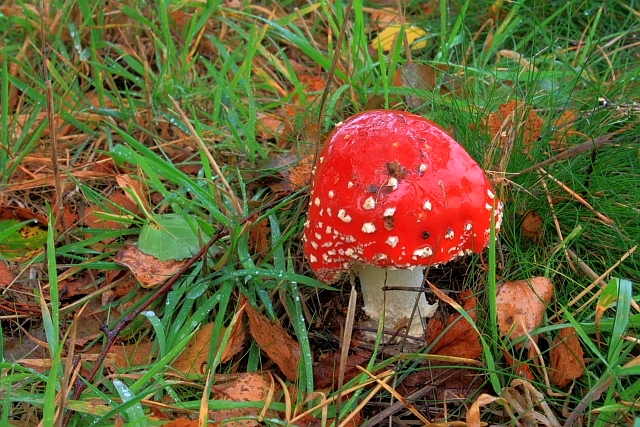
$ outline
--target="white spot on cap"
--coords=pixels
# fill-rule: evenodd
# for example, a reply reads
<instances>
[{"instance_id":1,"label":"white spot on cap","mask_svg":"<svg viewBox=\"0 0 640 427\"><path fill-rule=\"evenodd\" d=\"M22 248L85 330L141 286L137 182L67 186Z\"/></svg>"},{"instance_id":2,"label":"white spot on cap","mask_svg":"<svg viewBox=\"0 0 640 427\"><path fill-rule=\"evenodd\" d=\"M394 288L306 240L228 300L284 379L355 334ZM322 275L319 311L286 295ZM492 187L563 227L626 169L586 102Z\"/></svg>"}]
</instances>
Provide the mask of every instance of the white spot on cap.
<instances>
[{"instance_id":1,"label":"white spot on cap","mask_svg":"<svg viewBox=\"0 0 640 427\"><path fill-rule=\"evenodd\" d=\"M309 228L310 226L310 221L308 220L306 220L304 224L305 229L306 228Z\"/></svg>"},{"instance_id":2,"label":"white spot on cap","mask_svg":"<svg viewBox=\"0 0 640 427\"><path fill-rule=\"evenodd\" d=\"M460 257L464 256L464 251L460 250L457 255Z\"/></svg>"},{"instance_id":3,"label":"white spot on cap","mask_svg":"<svg viewBox=\"0 0 640 427\"><path fill-rule=\"evenodd\" d=\"M353 248L349 248L345 250L345 255L351 257L353 256L355 252Z\"/></svg>"},{"instance_id":4,"label":"white spot on cap","mask_svg":"<svg viewBox=\"0 0 640 427\"><path fill-rule=\"evenodd\" d=\"M328 216L330 217L332 216L332 212L331 208L327 208L326 211Z\"/></svg>"},{"instance_id":5,"label":"white spot on cap","mask_svg":"<svg viewBox=\"0 0 640 427\"><path fill-rule=\"evenodd\" d=\"M390 208L386 208L384 213L383 216L386 217L390 217L394 215L396 211L396 207L392 207Z\"/></svg>"},{"instance_id":6,"label":"white spot on cap","mask_svg":"<svg viewBox=\"0 0 640 427\"><path fill-rule=\"evenodd\" d=\"M428 200L426 200L423 205L423 209L429 211L433 210L432 209L432 205L430 201Z\"/></svg>"},{"instance_id":7,"label":"white spot on cap","mask_svg":"<svg viewBox=\"0 0 640 427\"><path fill-rule=\"evenodd\" d=\"M425 258L430 256L433 254L432 249L428 246L418 249L413 252L413 258L414 260L418 258Z\"/></svg>"},{"instance_id":8,"label":"white spot on cap","mask_svg":"<svg viewBox=\"0 0 640 427\"><path fill-rule=\"evenodd\" d=\"M419 170L420 172L424 172L428 169L427 168L426 164L420 164L419 166Z\"/></svg>"},{"instance_id":9,"label":"white spot on cap","mask_svg":"<svg viewBox=\"0 0 640 427\"><path fill-rule=\"evenodd\" d=\"M322 240L322 238L321 234L317 233L314 234L315 236L318 240Z\"/></svg>"},{"instance_id":10,"label":"white spot on cap","mask_svg":"<svg viewBox=\"0 0 640 427\"><path fill-rule=\"evenodd\" d=\"M492 205L487 203L485 206L486 209L490 211L491 209L492 211Z\"/></svg>"},{"instance_id":11,"label":"white spot on cap","mask_svg":"<svg viewBox=\"0 0 640 427\"><path fill-rule=\"evenodd\" d=\"M387 186L391 187L392 190L396 190L398 187L398 180L394 177L390 177L387 183Z\"/></svg>"},{"instance_id":12,"label":"white spot on cap","mask_svg":"<svg viewBox=\"0 0 640 427\"><path fill-rule=\"evenodd\" d=\"M376 203L375 199L371 196L365 200L363 204L363 209L368 210L375 208L376 204Z\"/></svg>"},{"instance_id":13,"label":"white spot on cap","mask_svg":"<svg viewBox=\"0 0 640 427\"><path fill-rule=\"evenodd\" d=\"M316 227L319 228L323 228L323 224L322 222L318 222L317 224L316 222Z\"/></svg>"},{"instance_id":14,"label":"white spot on cap","mask_svg":"<svg viewBox=\"0 0 640 427\"><path fill-rule=\"evenodd\" d=\"M449 228L446 230L445 237L447 239L453 239L454 235L454 233L453 229Z\"/></svg>"},{"instance_id":15,"label":"white spot on cap","mask_svg":"<svg viewBox=\"0 0 640 427\"><path fill-rule=\"evenodd\" d=\"M319 158L319 163L323 163L324 159L324 157L322 156L320 157Z\"/></svg>"},{"instance_id":16,"label":"white spot on cap","mask_svg":"<svg viewBox=\"0 0 640 427\"><path fill-rule=\"evenodd\" d=\"M348 235L344 237L344 241L347 243L352 243L356 242L356 241L355 237L351 235Z\"/></svg>"},{"instance_id":17,"label":"white spot on cap","mask_svg":"<svg viewBox=\"0 0 640 427\"><path fill-rule=\"evenodd\" d=\"M333 198L335 195L334 191L332 190L331 189L328 193L328 197L331 198Z\"/></svg>"},{"instance_id":18,"label":"white spot on cap","mask_svg":"<svg viewBox=\"0 0 640 427\"><path fill-rule=\"evenodd\" d=\"M313 255L309 255L310 262L312 263L316 263L318 261L317 258Z\"/></svg>"},{"instance_id":19,"label":"white spot on cap","mask_svg":"<svg viewBox=\"0 0 640 427\"><path fill-rule=\"evenodd\" d=\"M349 189L353 187L354 185L354 183L350 181L349 181L347 185L348 190Z\"/></svg>"},{"instance_id":20,"label":"white spot on cap","mask_svg":"<svg viewBox=\"0 0 640 427\"><path fill-rule=\"evenodd\" d=\"M344 222L346 223L350 223L352 219L349 215L347 215L345 210L343 209L339 209L337 217L340 219Z\"/></svg>"},{"instance_id":21,"label":"white spot on cap","mask_svg":"<svg viewBox=\"0 0 640 427\"><path fill-rule=\"evenodd\" d=\"M324 231L328 234L331 234L332 232L332 228L331 226L327 226L326 229L326 231Z\"/></svg>"},{"instance_id":22,"label":"white spot on cap","mask_svg":"<svg viewBox=\"0 0 640 427\"><path fill-rule=\"evenodd\" d=\"M320 206L320 198L318 197L317 196L314 200L315 207L316 206Z\"/></svg>"},{"instance_id":23,"label":"white spot on cap","mask_svg":"<svg viewBox=\"0 0 640 427\"><path fill-rule=\"evenodd\" d=\"M487 194L489 198L489 199L493 200L495 197L494 193L489 189L487 189Z\"/></svg>"},{"instance_id":24,"label":"white spot on cap","mask_svg":"<svg viewBox=\"0 0 640 427\"><path fill-rule=\"evenodd\" d=\"M395 248L399 241L399 237L397 236L390 236L386 241L387 244L393 248Z\"/></svg>"},{"instance_id":25,"label":"white spot on cap","mask_svg":"<svg viewBox=\"0 0 640 427\"><path fill-rule=\"evenodd\" d=\"M374 255L373 259L375 262L388 259L387 258L387 255L382 253L379 253Z\"/></svg>"},{"instance_id":26,"label":"white spot on cap","mask_svg":"<svg viewBox=\"0 0 640 427\"><path fill-rule=\"evenodd\" d=\"M374 224L370 222L366 223L364 223L361 230L365 233L372 233L376 231L376 228Z\"/></svg>"},{"instance_id":27,"label":"white spot on cap","mask_svg":"<svg viewBox=\"0 0 640 427\"><path fill-rule=\"evenodd\" d=\"M465 231L470 231L472 228L472 224L469 222L467 222L464 226Z\"/></svg>"},{"instance_id":28,"label":"white spot on cap","mask_svg":"<svg viewBox=\"0 0 640 427\"><path fill-rule=\"evenodd\" d=\"M343 122L341 121L337 123L336 123L335 127L337 128L343 125Z\"/></svg>"},{"instance_id":29,"label":"white spot on cap","mask_svg":"<svg viewBox=\"0 0 640 427\"><path fill-rule=\"evenodd\" d=\"M317 250L319 246L315 241L311 241L313 242L310 242L311 246L316 250Z\"/></svg>"},{"instance_id":30,"label":"white spot on cap","mask_svg":"<svg viewBox=\"0 0 640 427\"><path fill-rule=\"evenodd\" d=\"M327 254L333 256L335 256L337 254L336 250L332 249L332 250L327 251Z\"/></svg>"}]
</instances>

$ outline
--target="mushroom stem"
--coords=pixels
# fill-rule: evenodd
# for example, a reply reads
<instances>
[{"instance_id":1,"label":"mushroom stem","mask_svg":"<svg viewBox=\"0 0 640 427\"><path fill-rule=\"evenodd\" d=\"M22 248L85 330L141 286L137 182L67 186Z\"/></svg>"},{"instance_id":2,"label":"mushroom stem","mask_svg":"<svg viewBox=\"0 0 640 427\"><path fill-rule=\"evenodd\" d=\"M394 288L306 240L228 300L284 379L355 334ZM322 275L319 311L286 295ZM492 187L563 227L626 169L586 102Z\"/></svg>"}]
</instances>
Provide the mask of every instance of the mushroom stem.
<instances>
[{"instance_id":1,"label":"mushroom stem","mask_svg":"<svg viewBox=\"0 0 640 427\"><path fill-rule=\"evenodd\" d=\"M392 270L360 264L352 268L359 278L364 302L363 310L373 321L378 321L384 310L385 316L385 329L395 330L408 324L416 299L419 298L416 316L412 319L409 336L424 337L421 319L423 317L433 317L437 308L437 303L432 305L428 303L423 293L407 291L391 291L383 292L382 288L386 286L393 287L397 286L422 288L424 277L424 268L418 267L411 269L400 269Z\"/></svg>"}]
</instances>

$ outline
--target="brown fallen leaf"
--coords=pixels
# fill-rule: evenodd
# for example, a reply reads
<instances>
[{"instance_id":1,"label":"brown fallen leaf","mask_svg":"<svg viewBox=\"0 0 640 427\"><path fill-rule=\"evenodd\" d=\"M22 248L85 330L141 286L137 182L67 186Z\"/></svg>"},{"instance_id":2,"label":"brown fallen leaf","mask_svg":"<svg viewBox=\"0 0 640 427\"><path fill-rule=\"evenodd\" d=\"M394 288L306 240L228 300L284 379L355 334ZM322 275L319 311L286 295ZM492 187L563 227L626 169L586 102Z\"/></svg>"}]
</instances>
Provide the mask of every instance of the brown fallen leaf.
<instances>
[{"instance_id":1,"label":"brown fallen leaf","mask_svg":"<svg viewBox=\"0 0 640 427\"><path fill-rule=\"evenodd\" d=\"M300 357L300 345L278 323L271 321L247 303L246 306L246 313L249 321L250 333L260 347L276 364L287 378L291 381L296 381L298 376L298 369Z\"/></svg>"},{"instance_id":2,"label":"brown fallen leaf","mask_svg":"<svg viewBox=\"0 0 640 427\"><path fill-rule=\"evenodd\" d=\"M485 124L486 128L489 132L492 138L497 138L501 146L505 146L511 142L510 138L515 130L515 136L522 138L524 152L528 153L539 138L543 125L543 121L537 114L532 107L525 103L519 101L511 100L506 103L500 105L498 111L489 115Z\"/></svg>"},{"instance_id":3,"label":"brown fallen leaf","mask_svg":"<svg viewBox=\"0 0 640 427\"><path fill-rule=\"evenodd\" d=\"M91 206L84 210L84 215L82 220L87 228L95 228L117 230L127 228L128 222L117 221L116 218L126 215L126 211L134 213L139 213L138 206L121 189L109 197L109 202L106 202L104 208L96 205ZM114 219L106 219L111 216Z\"/></svg>"},{"instance_id":4,"label":"brown fallen leaf","mask_svg":"<svg viewBox=\"0 0 640 427\"><path fill-rule=\"evenodd\" d=\"M214 326L213 322L201 326L200 328L191 339L187 346L177 359L173 362L172 367L183 374L188 375L202 375L206 370L206 365L208 358ZM221 364L228 361L243 349L246 337L245 329L240 314L232 330L231 335L221 355ZM217 347L219 348L222 339L226 329L223 327L220 332ZM239 314L245 309L241 308L238 312Z\"/></svg>"},{"instance_id":5,"label":"brown fallen leaf","mask_svg":"<svg viewBox=\"0 0 640 427\"><path fill-rule=\"evenodd\" d=\"M584 353L574 327L570 327L561 329L559 334L554 340L550 352L550 370L549 375L554 384L560 387L564 387L573 380L579 378L585 371Z\"/></svg>"},{"instance_id":6,"label":"brown fallen leaf","mask_svg":"<svg viewBox=\"0 0 640 427\"><path fill-rule=\"evenodd\" d=\"M262 402L266 400L269 385L265 379L263 374L257 373L245 373L235 380L227 383L214 385L212 388L214 392L213 399L239 402ZM209 420L215 423L224 423L224 427L255 427L260 425L257 419L261 409L254 407L240 408L209 411ZM256 417L256 419L249 419L233 421L228 420L231 418L239 418L241 417Z\"/></svg>"},{"instance_id":7,"label":"brown fallen leaf","mask_svg":"<svg viewBox=\"0 0 640 427\"><path fill-rule=\"evenodd\" d=\"M148 212L150 212L151 208L148 201L148 190L144 183L128 174L119 174L115 176L118 185L125 191L125 194L136 207L141 206ZM136 212L139 209L135 209Z\"/></svg>"},{"instance_id":8,"label":"brown fallen leaf","mask_svg":"<svg viewBox=\"0 0 640 427\"><path fill-rule=\"evenodd\" d=\"M324 355L318 362L314 364L314 383L318 389L324 389L331 388L338 383L338 369L340 362L340 350L329 354ZM355 366L365 366L371 357L370 351L360 351L350 355L347 359L344 380L345 383L362 372Z\"/></svg>"},{"instance_id":9,"label":"brown fallen leaf","mask_svg":"<svg viewBox=\"0 0 640 427\"><path fill-rule=\"evenodd\" d=\"M9 267L2 261L0 261L0 288L5 288L9 286L15 280L15 276Z\"/></svg>"},{"instance_id":10,"label":"brown fallen leaf","mask_svg":"<svg viewBox=\"0 0 640 427\"><path fill-rule=\"evenodd\" d=\"M524 214L521 227L522 231L523 237L535 243L539 243L542 241L543 231L543 219L537 211L533 210L529 210Z\"/></svg>"},{"instance_id":11,"label":"brown fallen leaf","mask_svg":"<svg viewBox=\"0 0 640 427\"><path fill-rule=\"evenodd\" d=\"M545 277L536 277L529 279L503 283L498 289L497 302L498 325L502 335L514 340L525 335L530 335L542 322L545 311L552 298L554 291L554 287L551 281Z\"/></svg>"},{"instance_id":12,"label":"brown fallen leaf","mask_svg":"<svg viewBox=\"0 0 640 427\"><path fill-rule=\"evenodd\" d=\"M127 267L143 287L148 288L154 288L163 284L177 272L188 260L170 260L163 262L153 256L140 251L136 246L130 245L126 245L116 255L115 262L120 265Z\"/></svg>"},{"instance_id":13,"label":"brown fallen leaf","mask_svg":"<svg viewBox=\"0 0 640 427\"><path fill-rule=\"evenodd\" d=\"M446 321L446 325L440 318L435 317L429 320L426 331L428 344L433 346L430 354L456 357L470 359L476 359L482 354L482 348L478 334L471 324L458 313L450 315ZM464 309L468 312L471 319L475 321L477 316L476 305L476 299L471 291L465 291L460 294L460 300ZM451 325L442 337L442 332Z\"/></svg>"},{"instance_id":14,"label":"brown fallen leaf","mask_svg":"<svg viewBox=\"0 0 640 427\"><path fill-rule=\"evenodd\" d=\"M515 374L516 375L531 381L535 380L533 374L529 365L523 362L516 360L507 350L503 349L502 351L505 359L508 364L512 367Z\"/></svg>"}]
</instances>

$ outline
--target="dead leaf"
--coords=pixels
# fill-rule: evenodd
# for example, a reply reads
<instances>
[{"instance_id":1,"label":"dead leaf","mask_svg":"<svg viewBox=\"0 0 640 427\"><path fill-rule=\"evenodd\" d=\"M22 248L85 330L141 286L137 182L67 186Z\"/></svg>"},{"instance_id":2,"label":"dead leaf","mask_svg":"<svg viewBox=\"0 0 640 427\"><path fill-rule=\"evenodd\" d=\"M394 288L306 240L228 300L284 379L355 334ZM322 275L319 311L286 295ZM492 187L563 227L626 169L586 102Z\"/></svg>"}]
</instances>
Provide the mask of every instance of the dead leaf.
<instances>
[{"instance_id":1,"label":"dead leaf","mask_svg":"<svg viewBox=\"0 0 640 427\"><path fill-rule=\"evenodd\" d=\"M469 409L466 416L467 427L481 427L480 416L480 407L488 405L496 401L500 400L500 398L489 395L483 393L475 400Z\"/></svg>"},{"instance_id":2,"label":"dead leaf","mask_svg":"<svg viewBox=\"0 0 640 427\"><path fill-rule=\"evenodd\" d=\"M127 174L119 174L115 176L118 185L125 190L125 194L130 201L137 207L133 209L129 209L130 211L135 212L139 211L138 206L142 206L147 213L151 211L147 197L148 191L143 183L139 180Z\"/></svg>"},{"instance_id":3,"label":"dead leaf","mask_svg":"<svg viewBox=\"0 0 640 427\"><path fill-rule=\"evenodd\" d=\"M529 210L524 214L521 227L522 231L523 237L535 243L539 243L542 241L543 231L543 219L537 211L533 210Z\"/></svg>"},{"instance_id":4,"label":"dead leaf","mask_svg":"<svg viewBox=\"0 0 640 427\"><path fill-rule=\"evenodd\" d=\"M246 308L246 313L249 321L250 333L260 347L277 365L289 381L296 381L298 376L298 369L300 357L300 345L280 325L275 322L271 321L247 303Z\"/></svg>"},{"instance_id":5,"label":"dead leaf","mask_svg":"<svg viewBox=\"0 0 640 427\"><path fill-rule=\"evenodd\" d=\"M450 315L446 321L446 325L440 318L435 317L429 320L426 332L428 345L434 345L429 354L448 356L470 359L478 359L482 352L482 348L478 334L471 324L458 313ZM477 316L476 305L476 299L471 291L465 291L460 294L460 300L465 311L468 311L470 317L475 321ZM442 337L442 332L451 325Z\"/></svg>"},{"instance_id":6,"label":"dead leaf","mask_svg":"<svg viewBox=\"0 0 640 427\"><path fill-rule=\"evenodd\" d=\"M183 266L189 261L188 259L182 260L170 260L163 262L154 257L139 250L138 247L131 245L125 245L116 255L115 262L120 265L127 267L143 287L148 288L154 288L160 286L170 278Z\"/></svg>"},{"instance_id":7,"label":"dead leaf","mask_svg":"<svg viewBox=\"0 0 640 427\"><path fill-rule=\"evenodd\" d=\"M224 400L238 402L261 402L266 400L267 395L269 388L269 384L265 380L263 374L257 373L245 373L235 380L224 384L219 384L212 387L214 394L213 398L216 400ZM262 409L253 407L247 407L241 408L209 411L209 420L218 423L224 423L224 427L255 427L260 425L257 419L230 421L229 418L250 417L257 417Z\"/></svg>"},{"instance_id":8,"label":"dead leaf","mask_svg":"<svg viewBox=\"0 0 640 427\"><path fill-rule=\"evenodd\" d=\"M553 138L550 142L550 146L556 151L565 151L568 147L568 137L578 134L580 134L574 130L574 125L579 116L578 111L574 109L568 109L563 111L561 115L554 120L552 125L554 130Z\"/></svg>"},{"instance_id":9,"label":"dead leaf","mask_svg":"<svg viewBox=\"0 0 640 427\"><path fill-rule=\"evenodd\" d=\"M179 418L163 425L163 427L199 427L199 423L198 420L190 420L183 418Z\"/></svg>"},{"instance_id":10,"label":"dead leaf","mask_svg":"<svg viewBox=\"0 0 640 427\"><path fill-rule=\"evenodd\" d=\"M266 114L258 111L257 116L257 124L256 129L260 137L265 140L268 140L281 136L284 130L284 121L276 116L271 114Z\"/></svg>"},{"instance_id":11,"label":"dead leaf","mask_svg":"<svg viewBox=\"0 0 640 427\"><path fill-rule=\"evenodd\" d=\"M95 228L117 230L123 229L128 226L128 222L119 221L116 219L126 214L126 210L133 213L140 213L137 205L121 189L109 197L109 202L105 202L104 207L100 207L95 205L88 207L84 212L83 222L86 227L91 228ZM106 219L109 217L113 217L113 219Z\"/></svg>"},{"instance_id":12,"label":"dead leaf","mask_svg":"<svg viewBox=\"0 0 640 427\"><path fill-rule=\"evenodd\" d=\"M268 225L268 220L265 218L254 224L253 222L249 222L251 226L249 230L249 242L251 253L256 254L266 254L270 248L268 236L270 229Z\"/></svg>"},{"instance_id":13,"label":"dead leaf","mask_svg":"<svg viewBox=\"0 0 640 427\"><path fill-rule=\"evenodd\" d=\"M584 353L574 327L570 327L561 329L559 334L553 342L550 351L550 370L549 375L554 384L560 387L564 387L572 381L580 377L585 371Z\"/></svg>"},{"instance_id":14,"label":"dead leaf","mask_svg":"<svg viewBox=\"0 0 640 427\"><path fill-rule=\"evenodd\" d=\"M503 354L507 363L513 368L514 373L518 376L526 379L531 381L535 380L533 374L528 364L521 362L517 360L507 351L503 348Z\"/></svg>"},{"instance_id":15,"label":"dead leaf","mask_svg":"<svg viewBox=\"0 0 640 427\"><path fill-rule=\"evenodd\" d=\"M15 276L11 270L4 262L0 261L0 288L5 288L12 284L15 279Z\"/></svg>"},{"instance_id":16,"label":"dead leaf","mask_svg":"<svg viewBox=\"0 0 640 427\"><path fill-rule=\"evenodd\" d=\"M530 279L503 283L498 290L497 298L498 324L501 334L515 340L525 335L530 335L542 322L547 305L551 302L554 290L552 282L547 277L535 277Z\"/></svg>"},{"instance_id":17,"label":"dead leaf","mask_svg":"<svg viewBox=\"0 0 640 427\"><path fill-rule=\"evenodd\" d=\"M338 369L340 362L341 352L337 351L324 355L314 366L314 383L318 389L327 389L331 388L338 383ZM348 356L345 368L344 382L346 383L362 372L355 367L365 365L371 359L371 353L368 351L359 351Z\"/></svg>"},{"instance_id":18,"label":"dead leaf","mask_svg":"<svg viewBox=\"0 0 640 427\"><path fill-rule=\"evenodd\" d=\"M428 64L419 64L414 62L410 62L397 70L394 75L394 85L400 87L425 91L432 91L436 86L436 69ZM417 108L423 105L425 102L424 96L414 95L408 95L404 97L408 108Z\"/></svg>"},{"instance_id":19,"label":"dead leaf","mask_svg":"<svg viewBox=\"0 0 640 427\"><path fill-rule=\"evenodd\" d=\"M505 147L512 143L511 138L517 137L522 139L524 153L528 153L539 138L543 125L543 121L537 114L532 107L525 103L519 101L511 100L506 103L500 105L498 111L489 115L485 124L486 127L492 137L500 142L500 146Z\"/></svg>"},{"instance_id":20,"label":"dead leaf","mask_svg":"<svg viewBox=\"0 0 640 427\"><path fill-rule=\"evenodd\" d=\"M208 323L200 327L200 328L191 339L184 350L172 365L174 369L186 375L202 375L205 369L208 359L212 335L214 327L214 323ZM221 356L221 364L228 361L243 349L246 335L243 323L240 318L234 325L231 335ZM227 328L222 327L220 333L217 347L218 348ZM239 312L244 309L242 307Z\"/></svg>"}]
</instances>

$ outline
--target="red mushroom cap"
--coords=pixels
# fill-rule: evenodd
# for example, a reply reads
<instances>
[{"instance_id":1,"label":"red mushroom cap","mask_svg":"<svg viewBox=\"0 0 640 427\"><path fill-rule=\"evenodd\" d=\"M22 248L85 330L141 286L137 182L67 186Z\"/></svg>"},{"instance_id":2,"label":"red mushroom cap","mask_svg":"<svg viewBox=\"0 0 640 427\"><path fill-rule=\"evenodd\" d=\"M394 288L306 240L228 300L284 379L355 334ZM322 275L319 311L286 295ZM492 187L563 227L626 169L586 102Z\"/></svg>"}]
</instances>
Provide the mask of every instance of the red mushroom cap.
<instances>
[{"instance_id":1,"label":"red mushroom cap","mask_svg":"<svg viewBox=\"0 0 640 427\"><path fill-rule=\"evenodd\" d=\"M308 214L304 234L304 249L311 266L321 280L331 283L355 264L373 265L384 268L408 268L445 263L459 256L481 251L488 245L492 210L495 205L496 229L500 227L502 206L495 197L495 192L482 169L458 143L434 123L418 115L400 111L370 110L356 115L337 125L329 136L319 157L312 181Z\"/></svg>"}]
</instances>

